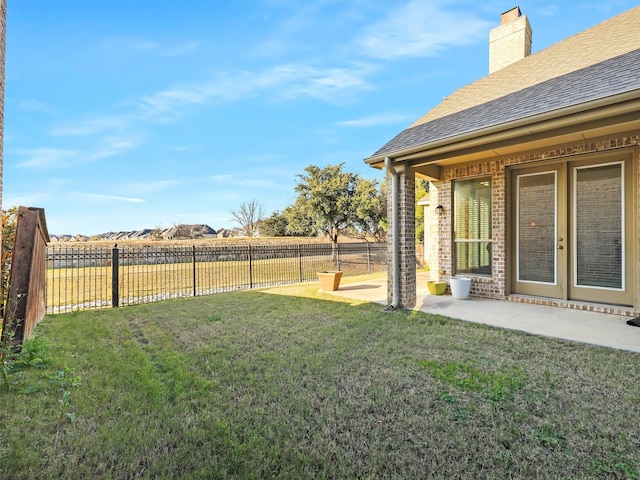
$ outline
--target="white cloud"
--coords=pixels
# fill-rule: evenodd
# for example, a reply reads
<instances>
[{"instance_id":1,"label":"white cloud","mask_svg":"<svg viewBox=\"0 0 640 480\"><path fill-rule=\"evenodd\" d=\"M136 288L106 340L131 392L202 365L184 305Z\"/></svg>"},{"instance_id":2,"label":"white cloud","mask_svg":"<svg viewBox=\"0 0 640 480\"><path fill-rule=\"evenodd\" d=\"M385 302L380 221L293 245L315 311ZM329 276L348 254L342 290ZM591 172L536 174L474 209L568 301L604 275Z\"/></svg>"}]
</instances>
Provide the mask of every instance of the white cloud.
<instances>
[{"instance_id":1,"label":"white cloud","mask_svg":"<svg viewBox=\"0 0 640 480\"><path fill-rule=\"evenodd\" d=\"M413 119L415 117L405 114L388 113L384 114L381 114L355 119L338 122L338 126L353 127L368 127L386 125L390 125L398 123L407 122Z\"/></svg>"},{"instance_id":2,"label":"white cloud","mask_svg":"<svg viewBox=\"0 0 640 480\"><path fill-rule=\"evenodd\" d=\"M133 139L114 137L105 137L102 141L100 146L96 150L87 152L83 157L83 162L91 162L111 157L132 149L137 146L137 142Z\"/></svg>"},{"instance_id":3,"label":"white cloud","mask_svg":"<svg viewBox=\"0 0 640 480\"><path fill-rule=\"evenodd\" d=\"M178 85L140 98L137 102L138 107L142 115L150 119L158 120L160 115L173 117L177 113L176 109L179 107L201 104L208 100L212 96L212 92L203 91L203 86L197 85Z\"/></svg>"},{"instance_id":4,"label":"white cloud","mask_svg":"<svg viewBox=\"0 0 640 480\"><path fill-rule=\"evenodd\" d=\"M49 114L56 113L56 109L48 104L38 100L30 98L22 99L19 103L19 108L24 111L39 113L44 113Z\"/></svg>"},{"instance_id":5,"label":"white cloud","mask_svg":"<svg viewBox=\"0 0 640 480\"><path fill-rule=\"evenodd\" d=\"M224 182L228 182L234 177L230 174L222 174L218 175L210 176L209 179L215 182L224 183Z\"/></svg>"},{"instance_id":6,"label":"white cloud","mask_svg":"<svg viewBox=\"0 0 640 480\"><path fill-rule=\"evenodd\" d=\"M266 188L276 187L280 185L279 183L270 180L266 180L261 178L257 179L258 178L246 178L239 181L233 182L236 186L243 186L255 188L265 187Z\"/></svg>"},{"instance_id":7,"label":"white cloud","mask_svg":"<svg viewBox=\"0 0 640 480\"><path fill-rule=\"evenodd\" d=\"M159 47L157 43L152 41L145 41L134 41L130 42L128 46L134 51L139 52L148 52L157 50Z\"/></svg>"},{"instance_id":8,"label":"white cloud","mask_svg":"<svg viewBox=\"0 0 640 480\"><path fill-rule=\"evenodd\" d=\"M126 128L130 121L126 116L104 116L106 117L87 119L77 123L56 126L48 132L54 137L67 136L89 136L109 131L118 130Z\"/></svg>"},{"instance_id":9,"label":"white cloud","mask_svg":"<svg viewBox=\"0 0 640 480\"><path fill-rule=\"evenodd\" d=\"M270 98L285 99L296 99L302 97L311 97L330 102L336 101L338 95L371 88L365 78L377 68L368 64L358 64L348 68L320 68L302 64L283 64L258 72L241 71L229 72L218 75L214 80L197 83L176 85L153 94L142 97L136 102L143 116L151 120L161 118L170 119L181 113L181 108L217 101L230 101L253 96L269 94Z\"/></svg>"},{"instance_id":10,"label":"white cloud","mask_svg":"<svg viewBox=\"0 0 640 480\"><path fill-rule=\"evenodd\" d=\"M167 147L169 150L177 152L186 152L191 150L195 147L189 146L172 145Z\"/></svg>"},{"instance_id":11,"label":"white cloud","mask_svg":"<svg viewBox=\"0 0 640 480\"><path fill-rule=\"evenodd\" d=\"M195 41L188 41L172 43L162 43L158 41L121 37L108 39L104 44L108 49L116 51L120 54L123 52L132 52L138 54L150 54L160 57L176 57L184 55L196 50L200 44Z\"/></svg>"},{"instance_id":12,"label":"white cloud","mask_svg":"<svg viewBox=\"0 0 640 480\"><path fill-rule=\"evenodd\" d=\"M74 157L83 162L95 161L114 156L136 147L141 143L141 139L128 138L144 124L176 122L191 108L207 106L213 104L260 96L270 101L288 101L306 97L330 103L353 100L354 93L371 88L366 78L379 67L369 64L359 63L347 67L325 68L293 63L279 65L259 71L238 70L220 73L210 80L173 85L154 93L123 103L126 107L121 113L89 118L54 126L48 133L54 137L92 137L103 135L103 139L95 139L89 147L79 147L77 152L49 149L34 150L20 166L26 167L45 166L66 166ZM175 151L185 151L183 147L175 147Z\"/></svg>"},{"instance_id":13,"label":"white cloud","mask_svg":"<svg viewBox=\"0 0 640 480\"><path fill-rule=\"evenodd\" d=\"M233 174L221 174L208 177L208 179L220 185L220 188L215 191L215 196L220 195L222 191L226 194L231 194L231 191L226 189L238 190L236 187L242 187L243 189L256 188L254 189L265 188L270 189L282 187L282 181L278 179L276 175L273 175L269 172L264 172L264 175L257 177L248 177L246 172L237 172Z\"/></svg>"},{"instance_id":14,"label":"white cloud","mask_svg":"<svg viewBox=\"0 0 640 480\"><path fill-rule=\"evenodd\" d=\"M12 206L19 206L38 207L49 198L49 195L42 193L32 193L26 194L14 195L10 192L6 192L3 199L3 208L9 208Z\"/></svg>"},{"instance_id":15,"label":"white cloud","mask_svg":"<svg viewBox=\"0 0 640 480\"><path fill-rule=\"evenodd\" d=\"M21 150L14 152L25 159L18 163L18 167L29 168L61 168L66 167L77 157L78 153L77 151L53 148L34 148L36 149Z\"/></svg>"},{"instance_id":16,"label":"white cloud","mask_svg":"<svg viewBox=\"0 0 640 480\"><path fill-rule=\"evenodd\" d=\"M138 194L145 193L150 193L168 189L174 187L180 183L176 180L158 180L154 181L140 182L135 182L125 185L124 187L127 191L134 192Z\"/></svg>"},{"instance_id":17,"label":"white cloud","mask_svg":"<svg viewBox=\"0 0 640 480\"><path fill-rule=\"evenodd\" d=\"M393 11L387 18L367 28L364 34L357 42L363 53L374 58L390 59L402 57L420 57L433 56L447 47L465 45L480 39L485 39L490 26L489 22L482 20L469 12L461 11L445 10L435 2L429 2L422 0L412 0L402 8L393 7Z\"/></svg>"},{"instance_id":18,"label":"white cloud","mask_svg":"<svg viewBox=\"0 0 640 480\"><path fill-rule=\"evenodd\" d=\"M554 17L558 14L559 10L558 6L549 4L550 5L545 5L537 9L537 14L541 16L552 17Z\"/></svg>"},{"instance_id":19,"label":"white cloud","mask_svg":"<svg viewBox=\"0 0 640 480\"><path fill-rule=\"evenodd\" d=\"M53 137L87 137L92 142L75 146L71 149L40 148L18 153L25 158L19 165L23 167L65 167L75 164L96 161L115 156L139 146L143 139L134 137L144 124L176 122L192 108L201 108L223 102L228 102L257 97L267 101L290 101L301 98L313 98L330 104L351 101L358 92L372 88L367 79L380 66L364 63L335 67L321 67L300 63L286 63L257 71L237 70L222 72L207 80L171 85L164 89L120 104L124 109L117 113L101 116L92 116L72 122L55 125L48 133ZM153 42L141 42L137 48L151 50L157 48ZM184 47L197 48L197 44L189 44Z\"/></svg>"},{"instance_id":20,"label":"white cloud","mask_svg":"<svg viewBox=\"0 0 640 480\"><path fill-rule=\"evenodd\" d=\"M339 68L319 69L311 67L299 67L300 77L291 83L286 90L282 92L281 96L285 98L296 98L304 96L308 96L332 103L340 100L342 95L349 94L355 91L366 90L370 90L372 87L365 79L370 72L374 70L374 66L361 65L351 68Z\"/></svg>"},{"instance_id":21,"label":"white cloud","mask_svg":"<svg viewBox=\"0 0 640 480\"><path fill-rule=\"evenodd\" d=\"M106 137L96 142L90 147L83 150L79 148L75 150L44 147L40 148L18 150L12 153L24 159L16 164L22 168L35 168L40 169L67 168L81 163L85 163L97 161L114 156L131 149L135 148L138 144L136 140L129 138L113 137Z\"/></svg>"},{"instance_id":22,"label":"white cloud","mask_svg":"<svg viewBox=\"0 0 640 480\"><path fill-rule=\"evenodd\" d=\"M187 42L164 47L160 53L161 56L170 57L176 57L180 56L185 55L198 49L200 45L198 42L192 41Z\"/></svg>"},{"instance_id":23,"label":"white cloud","mask_svg":"<svg viewBox=\"0 0 640 480\"><path fill-rule=\"evenodd\" d=\"M121 202L130 203L142 203L145 201L141 198L127 197L114 195L93 193L82 192L78 192L73 195L80 198L85 200L94 201Z\"/></svg>"}]
</instances>

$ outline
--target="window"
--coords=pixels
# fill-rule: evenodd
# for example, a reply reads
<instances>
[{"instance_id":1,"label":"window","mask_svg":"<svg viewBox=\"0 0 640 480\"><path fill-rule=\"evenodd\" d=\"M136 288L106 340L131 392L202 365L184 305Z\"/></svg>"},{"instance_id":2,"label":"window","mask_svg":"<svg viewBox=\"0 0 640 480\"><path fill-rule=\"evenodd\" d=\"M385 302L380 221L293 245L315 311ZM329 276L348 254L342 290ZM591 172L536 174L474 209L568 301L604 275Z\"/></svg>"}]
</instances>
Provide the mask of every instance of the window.
<instances>
[{"instance_id":1,"label":"window","mask_svg":"<svg viewBox=\"0 0 640 480\"><path fill-rule=\"evenodd\" d=\"M454 251L455 273L461 273L485 275L492 275L492 265L491 198L491 179L486 177L469 180L459 181L454 182Z\"/></svg>"}]
</instances>

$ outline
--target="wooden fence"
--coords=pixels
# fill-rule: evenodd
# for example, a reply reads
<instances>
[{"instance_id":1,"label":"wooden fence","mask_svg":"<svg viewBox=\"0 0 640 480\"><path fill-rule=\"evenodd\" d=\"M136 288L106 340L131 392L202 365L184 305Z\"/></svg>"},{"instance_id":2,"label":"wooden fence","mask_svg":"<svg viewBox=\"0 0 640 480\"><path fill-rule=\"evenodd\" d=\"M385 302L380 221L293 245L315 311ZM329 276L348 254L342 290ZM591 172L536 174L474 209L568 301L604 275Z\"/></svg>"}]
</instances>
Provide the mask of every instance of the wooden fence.
<instances>
[{"instance_id":1,"label":"wooden fence","mask_svg":"<svg viewBox=\"0 0 640 480\"><path fill-rule=\"evenodd\" d=\"M327 244L207 245L169 246L151 243L144 245L109 246L85 244L80 245L66 244L48 246L46 313L62 313L77 310L124 306L190 296L206 295L244 289L258 288L303 282L317 281L317 271L340 270L349 275L386 271L386 244L359 243Z\"/></svg>"},{"instance_id":2,"label":"wooden fence","mask_svg":"<svg viewBox=\"0 0 640 480\"><path fill-rule=\"evenodd\" d=\"M45 296L46 274L46 251L49 238L43 209L24 207L20 206L18 212L18 217L14 249L11 265L8 293L4 308L2 336L6 336L13 332L13 344L20 345L30 335L45 314L46 308Z\"/></svg>"}]
</instances>

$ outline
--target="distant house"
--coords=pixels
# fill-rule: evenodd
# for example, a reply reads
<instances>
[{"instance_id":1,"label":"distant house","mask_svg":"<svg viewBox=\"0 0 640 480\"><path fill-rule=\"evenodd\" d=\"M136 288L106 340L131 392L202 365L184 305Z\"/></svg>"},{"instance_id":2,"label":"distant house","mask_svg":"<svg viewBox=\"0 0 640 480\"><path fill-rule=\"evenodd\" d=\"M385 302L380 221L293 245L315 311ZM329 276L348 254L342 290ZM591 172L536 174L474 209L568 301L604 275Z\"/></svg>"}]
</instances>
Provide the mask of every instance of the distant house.
<instances>
[{"instance_id":1,"label":"distant house","mask_svg":"<svg viewBox=\"0 0 640 480\"><path fill-rule=\"evenodd\" d=\"M119 232L114 236L114 240L123 241L129 240L131 235L134 232L128 231L122 231L124 232Z\"/></svg>"},{"instance_id":2,"label":"distant house","mask_svg":"<svg viewBox=\"0 0 640 480\"><path fill-rule=\"evenodd\" d=\"M166 240L189 239L198 239L217 238L217 232L206 224L180 224L165 230L160 233L161 237Z\"/></svg>"},{"instance_id":3,"label":"distant house","mask_svg":"<svg viewBox=\"0 0 640 480\"><path fill-rule=\"evenodd\" d=\"M226 238L233 237L234 235L232 230L222 228L217 231L217 234L218 238Z\"/></svg>"},{"instance_id":4,"label":"distant house","mask_svg":"<svg viewBox=\"0 0 640 480\"><path fill-rule=\"evenodd\" d=\"M447 280L455 275L472 277L472 295L629 314L638 313L640 257L638 196L640 185L638 162L640 143L640 9L639 6L530 56L532 31L528 20L517 7L501 15L501 24L490 32L490 75L459 89L364 161L372 167L387 170L391 182L389 244L393 261L389 273L389 294L395 304L411 308L415 303L414 177L430 179L427 257L433 279Z\"/></svg>"},{"instance_id":5,"label":"distant house","mask_svg":"<svg viewBox=\"0 0 640 480\"><path fill-rule=\"evenodd\" d=\"M70 237L68 241L73 242L85 242L89 241L89 237L88 237L84 235L77 234L71 237Z\"/></svg>"},{"instance_id":6,"label":"distant house","mask_svg":"<svg viewBox=\"0 0 640 480\"><path fill-rule=\"evenodd\" d=\"M141 240L148 239L153 230L151 229L142 229L137 231L129 234L129 240Z\"/></svg>"},{"instance_id":7,"label":"distant house","mask_svg":"<svg viewBox=\"0 0 640 480\"><path fill-rule=\"evenodd\" d=\"M71 235L51 235L50 238L50 242L67 242L72 241L73 236Z\"/></svg>"},{"instance_id":8,"label":"distant house","mask_svg":"<svg viewBox=\"0 0 640 480\"><path fill-rule=\"evenodd\" d=\"M169 228L160 230L147 228L134 231L130 231L108 232L94 237L100 240L112 242L121 241L156 240L161 239L165 240L188 239L208 239L217 237L217 232L206 224L196 224L192 225L182 224ZM53 235L50 237L52 242L76 241L88 241L90 238L80 235Z\"/></svg>"}]
</instances>

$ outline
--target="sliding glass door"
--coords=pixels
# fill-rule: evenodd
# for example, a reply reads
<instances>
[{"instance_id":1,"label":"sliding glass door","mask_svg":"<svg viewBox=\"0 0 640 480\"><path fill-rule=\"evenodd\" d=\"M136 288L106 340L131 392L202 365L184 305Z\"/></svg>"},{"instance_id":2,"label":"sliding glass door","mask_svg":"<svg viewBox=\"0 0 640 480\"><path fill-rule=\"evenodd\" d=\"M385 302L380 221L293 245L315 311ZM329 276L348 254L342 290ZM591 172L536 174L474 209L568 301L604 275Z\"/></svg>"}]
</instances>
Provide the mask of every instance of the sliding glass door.
<instances>
[{"instance_id":1,"label":"sliding glass door","mask_svg":"<svg viewBox=\"0 0 640 480\"><path fill-rule=\"evenodd\" d=\"M515 171L512 184L514 221L513 226L514 249L512 260L514 267L512 289L515 293L612 304L633 305L634 228L635 222L631 212L635 211L634 190L630 172L630 161L613 159L609 161L597 160L566 163Z\"/></svg>"}]
</instances>

